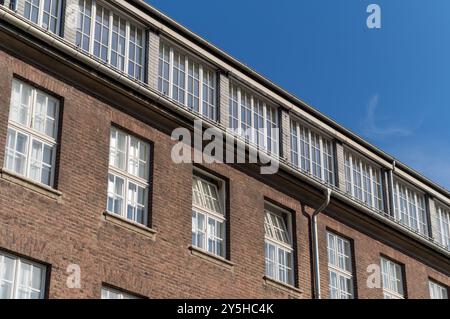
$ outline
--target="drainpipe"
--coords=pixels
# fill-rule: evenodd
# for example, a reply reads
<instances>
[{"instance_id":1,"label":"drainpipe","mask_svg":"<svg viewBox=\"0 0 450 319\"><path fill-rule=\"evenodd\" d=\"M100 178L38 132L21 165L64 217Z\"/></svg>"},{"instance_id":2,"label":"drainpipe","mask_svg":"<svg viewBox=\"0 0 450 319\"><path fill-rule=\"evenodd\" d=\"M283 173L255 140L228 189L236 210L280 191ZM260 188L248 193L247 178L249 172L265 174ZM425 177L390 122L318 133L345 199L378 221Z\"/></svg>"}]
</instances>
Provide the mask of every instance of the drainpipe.
<instances>
[{"instance_id":1,"label":"drainpipe","mask_svg":"<svg viewBox=\"0 0 450 319\"><path fill-rule=\"evenodd\" d=\"M314 281L314 299L321 299L320 279L319 258L319 251L317 231L317 216L329 205L331 193L331 188L326 188L324 192L325 199L322 205L313 212L311 219L311 229L312 239L313 265L314 269L313 273Z\"/></svg>"}]
</instances>

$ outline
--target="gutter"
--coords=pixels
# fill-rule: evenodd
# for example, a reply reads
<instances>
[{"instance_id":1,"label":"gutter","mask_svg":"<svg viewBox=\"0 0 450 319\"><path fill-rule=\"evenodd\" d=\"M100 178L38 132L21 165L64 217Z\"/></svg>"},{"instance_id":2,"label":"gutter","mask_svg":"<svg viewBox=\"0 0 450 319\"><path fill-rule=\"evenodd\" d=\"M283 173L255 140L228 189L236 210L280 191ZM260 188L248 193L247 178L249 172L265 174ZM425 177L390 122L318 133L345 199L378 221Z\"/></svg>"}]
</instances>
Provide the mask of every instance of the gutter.
<instances>
[{"instance_id":1,"label":"gutter","mask_svg":"<svg viewBox=\"0 0 450 319\"><path fill-rule=\"evenodd\" d=\"M312 272L314 280L314 299L321 299L320 273L320 268L319 251L317 223L317 217L329 204L332 191L327 187L325 191L324 190L325 199L321 206L314 211L311 217L311 229L312 241L313 265L314 270Z\"/></svg>"},{"instance_id":2,"label":"gutter","mask_svg":"<svg viewBox=\"0 0 450 319\"><path fill-rule=\"evenodd\" d=\"M148 85L142 82L132 79L91 56L87 55L79 50L75 45L62 38L33 25L23 17L17 15L11 10L0 5L0 18L18 28L32 35L97 71L136 91L136 92L155 103L159 103L168 109L192 121L201 119L205 128L221 128L227 141L236 141L250 150L257 152L257 148L246 143L245 140L228 132L224 126L220 124L197 115L177 105L169 98ZM330 189L327 184L301 172L285 160L271 157L279 162L279 167L287 172L294 177L316 188L320 191L325 192L328 188L331 196L362 212L400 231L408 236L413 238L422 244L447 257L450 258L450 251L432 241L405 227L391 219L386 217L351 198L342 191L336 188ZM122 92L135 100L138 99L141 101L148 102L148 100L144 100L127 91ZM8 32L15 34L19 38L23 38L23 34L14 30L8 29ZM103 77L100 78L111 87ZM74 63L66 60L67 63L75 64Z\"/></svg>"}]
</instances>

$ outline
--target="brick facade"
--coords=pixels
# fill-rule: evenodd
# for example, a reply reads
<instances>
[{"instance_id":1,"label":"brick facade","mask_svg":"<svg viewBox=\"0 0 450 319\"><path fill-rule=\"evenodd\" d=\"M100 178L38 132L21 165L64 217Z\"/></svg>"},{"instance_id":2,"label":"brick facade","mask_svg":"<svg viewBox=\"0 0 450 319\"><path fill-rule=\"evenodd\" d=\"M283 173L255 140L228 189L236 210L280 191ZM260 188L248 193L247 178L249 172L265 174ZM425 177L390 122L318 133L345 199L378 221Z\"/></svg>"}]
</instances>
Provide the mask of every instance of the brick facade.
<instances>
[{"instance_id":1,"label":"brick facade","mask_svg":"<svg viewBox=\"0 0 450 319\"><path fill-rule=\"evenodd\" d=\"M3 168L10 104L12 80L16 77L56 97L61 101L57 150L55 188L45 187L0 168L0 250L47 265L46 298L100 298L102 284L109 285L137 295L152 298L312 298L314 294L311 234L311 214L323 203L323 195L319 189L284 171L268 176L261 175L255 164L214 164L204 166L174 163L171 158L172 147L175 143L171 138L172 129L181 126L191 128L192 123L179 113L170 110L159 100L148 99L137 89L124 85L117 74L106 74L73 57L68 57L49 44L39 40L36 35L25 34L24 39L0 20L0 163ZM380 265L381 255L390 258L403 266L407 298L429 298L428 280L432 279L445 285L450 286L450 262L447 255L368 215L357 207L333 198L330 204L318 217L320 276L322 298L328 298L327 246L326 232L330 231L348 239L351 244L356 298L383 298L382 288L371 289L367 287L368 265ZM148 142L151 146L148 208L148 226L139 226L106 214L110 129L113 125ZM226 260L212 256L191 248L192 177L194 169L201 169L223 180L226 186ZM294 288L265 278L264 224L265 201L275 204L292 214L294 261ZM150 88L157 89L159 45L161 28L147 28L146 82ZM219 126L224 129L229 126L229 85L232 74L221 68L217 68ZM284 162L290 161L290 116L292 111L280 106L281 140L281 157ZM344 161L344 144L336 138L335 147L338 184L335 188L345 191ZM79 265L81 272L81 288L68 288L67 281L70 274L66 271L71 264ZM76 40L74 30L64 29L64 38L72 43ZM439 200L429 196L430 214L436 214L435 207ZM431 227L434 234L437 230L436 218L432 215ZM387 203L389 180L383 178ZM71 8L76 2L67 0L66 5ZM74 13L66 12L66 20Z\"/></svg>"},{"instance_id":2,"label":"brick facade","mask_svg":"<svg viewBox=\"0 0 450 319\"><path fill-rule=\"evenodd\" d=\"M90 93L88 88L77 87L13 56L4 51L0 51L0 149L4 150L9 108L12 77L17 76L61 98L62 106L57 185L58 194L43 189L31 183L8 177L3 173L0 179L0 248L49 265L51 270L48 282L48 298L99 298L102 282L151 298L177 297L184 298L285 298L290 297L312 298L309 235L309 216L313 210L299 198L285 193L235 167L227 165L211 165L206 168L226 179L229 184L229 258L232 265L208 260L190 252L191 236L191 189L193 164L174 164L170 157L172 142L169 134L128 114L103 98ZM154 239L139 232L124 228L105 219L109 142L109 129L113 123L153 143L153 164L151 188L151 226L157 233ZM449 277L379 241L326 215L319 215L320 254L323 296L327 296L326 248L325 231L326 226L352 239L354 243L355 265L359 298L380 298L381 289L367 289L364 283L367 277L366 268L371 263L379 264L380 253L405 264L408 298L428 298L428 277L449 285ZM302 293L264 283L264 236L263 215L265 198L292 210L294 216L296 259L296 286ZM66 285L67 276L66 269L69 264L78 264L81 269L81 289L69 289ZM4 152L0 152L0 162L4 162Z\"/></svg>"}]
</instances>

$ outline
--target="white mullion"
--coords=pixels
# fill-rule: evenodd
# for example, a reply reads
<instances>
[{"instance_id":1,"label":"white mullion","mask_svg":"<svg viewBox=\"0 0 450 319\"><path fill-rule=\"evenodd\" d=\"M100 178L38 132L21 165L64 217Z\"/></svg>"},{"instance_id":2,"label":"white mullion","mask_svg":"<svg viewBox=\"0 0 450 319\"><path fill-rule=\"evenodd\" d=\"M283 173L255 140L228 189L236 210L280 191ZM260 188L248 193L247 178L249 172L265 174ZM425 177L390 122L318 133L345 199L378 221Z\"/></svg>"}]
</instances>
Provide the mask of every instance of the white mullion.
<instances>
[{"instance_id":1,"label":"white mullion","mask_svg":"<svg viewBox=\"0 0 450 319\"><path fill-rule=\"evenodd\" d=\"M236 86L235 85L237 92L237 100L238 112L237 116L238 118L238 128L237 126L238 131L238 135L242 136L241 128L242 126L241 106L242 108L241 101L241 91L240 87Z\"/></svg>"},{"instance_id":2,"label":"white mullion","mask_svg":"<svg viewBox=\"0 0 450 319\"><path fill-rule=\"evenodd\" d=\"M294 122L292 122L295 127L295 129L297 133L297 137L296 142L297 146L298 158L298 166L302 171L302 164L301 166L302 156L301 143L300 126L298 123Z\"/></svg>"},{"instance_id":3,"label":"white mullion","mask_svg":"<svg viewBox=\"0 0 450 319\"><path fill-rule=\"evenodd\" d=\"M414 197L414 201L416 214L417 230L421 233L422 233L421 228L422 227L421 222L421 209L419 208L418 201L418 194L414 191L413 193ZM423 226L425 226L424 224Z\"/></svg>"},{"instance_id":4,"label":"white mullion","mask_svg":"<svg viewBox=\"0 0 450 319\"><path fill-rule=\"evenodd\" d=\"M32 88L30 88L31 90L31 96L29 102L29 115L28 113L29 119L28 117L27 121L31 130L33 128L34 120L34 116L35 108L37 97L37 93L36 89ZM19 113L20 111L20 106L19 108Z\"/></svg>"},{"instance_id":5,"label":"white mullion","mask_svg":"<svg viewBox=\"0 0 450 319\"><path fill-rule=\"evenodd\" d=\"M255 116L254 97L253 95L250 95L250 123L249 127L251 136L250 137L249 139L250 143L255 143L253 144L258 145L255 141L255 136L253 136L255 132L254 131L256 126L255 123Z\"/></svg>"},{"instance_id":6,"label":"white mullion","mask_svg":"<svg viewBox=\"0 0 450 319\"><path fill-rule=\"evenodd\" d=\"M170 47L169 50L169 79L168 77L169 86L168 90L169 98L172 99L173 97L173 77L174 59L174 51L172 47Z\"/></svg>"},{"instance_id":7,"label":"white mullion","mask_svg":"<svg viewBox=\"0 0 450 319\"><path fill-rule=\"evenodd\" d=\"M131 37L130 34L130 25L129 21L125 21L125 46L124 65L124 71L128 76L129 74L128 70L129 64L129 46ZM119 29L118 31L119 33L118 38L120 42L120 16L119 18ZM134 70L133 71L133 77L136 77ZM135 38L137 44L137 38L135 33ZM136 56L136 52L135 50L135 54ZM111 32L112 34L112 29Z\"/></svg>"},{"instance_id":8,"label":"white mullion","mask_svg":"<svg viewBox=\"0 0 450 319\"><path fill-rule=\"evenodd\" d=\"M18 258L13 258L15 259L14 266L13 280L12 287L12 295L13 299L16 299L17 297L18 284L19 280L18 279L20 272L20 259Z\"/></svg>"},{"instance_id":9,"label":"white mullion","mask_svg":"<svg viewBox=\"0 0 450 319\"><path fill-rule=\"evenodd\" d=\"M269 144L268 125L268 120L267 109L268 107L266 103L264 101L263 104L263 128L262 128L264 133L263 134L263 146L267 151L269 148ZM271 150L272 154L274 151L275 150ZM270 148L272 148L272 145L270 145Z\"/></svg>"},{"instance_id":10,"label":"white mullion","mask_svg":"<svg viewBox=\"0 0 450 319\"><path fill-rule=\"evenodd\" d=\"M127 214L128 198L129 180L127 176L123 176L124 180L124 184L123 203L123 211L122 215L125 219L126 218ZM124 170L126 173L128 175L129 156L130 142L130 136L127 134L125 137L126 141L125 158L125 168ZM117 142L118 144L118 139Z\"/></svg>"},{"instance_id":11,"label":"white mullion","mask_svg":"<svg viewBox=\"0 0 450 319\"><path fill-rule=\"evenodd\" d=\"M353 158L350 152L349 154L349 164L350 172L351 190L351 194L353 197L357 197L355 195L355 184L354 179L353 162Z\"/></svg>"},{"instance_id":12,"label":"white mullion","mask_svg":"<svg viewBox=\"0 0 450 319\"><path fill-rule=\"evenodd\" d=\"M401 214L402 214L400 202L401 201L400 196L401 198L399 184L400 183L396 182L393 184L397 191L397 196L394 196L397 198L393 199L396 201L397 205L397 211L396 213L394 208L394 214L397 214L397 219L400 220L401 220Z\"/></svg>"},{"instance_id":13,"label":"white mullion","mask_svg":"<svg viewBox=\"0 0 450 319\"><path fill-rule=\"evenodd\" d=\"M202 64L199 63L198 65L199 69L199 109L199 113L204 116L205 116L203 106L203 93L204 95L203 88L203 76L204 78L203 72L203 68ZM193 65L195 64L193 61Z\"/></svg>"},{"instance_id":14,"label":"white mullion","mask_svg":"<svg viewBox=\"0 0 450 319\"><path fill-rule=\"evenodd\" d=\"M30 275L28 279L28 282L26 283L27 291L30 295L31 298L31 294L33 291L33 287L32 289L31 284L33 281L33 277L34 277L33 275L35 266L32 264L30 264Z\"/></svg>"},{"instance_id":15,"label":"white mullion","mask_svg":"<svg viewBox=\"0 0 450 319\"><path fill-rule=\"evenodd\" d=\"M309 173L314 176L312 168L313 163L312 158L313 158L312 151L312 147L311 130L309 129L307 129L308 133L308 142L309 156L308 160L309 164ZM303 128L306 129L306 127Z\"/></svg>"},{"instance_id":16,"label":"white mullion","mask_svg":"<svg viewBox=\"0 0 450 319\"><path fill-rule=\"evenodd\" d=\"M361 196L362 196L361 200L365 203L366 203L366 198L364 186L364 172L363 167L362 160L358 158L358 165L360 169L360 180Z\"/></svg>"},{"instance_id":17,"label":"white mullion","mask_svg":"<svg viewBox=\"0 0 450 319\"><path fill-rule=\"evenodd\" d=\"M213 116L214 121L218 121L218 113L217 115L220 106L218 105L217 104L217 92L218 88L217 87L219 84L220 87L220 83L218 84L217 73L216 72L212 72L213 76L213 98L212 104L215 106L213 108L214 112Z\"/></svg>"},{"instance_id":18,"label":"white mullion","mask_svg":"<svg viewBox=\"0 0 450 319\"><path fill-rule=\"evenodd\" d=\"M375 203L375 194L374 183L376 188L377 187L378 190L378 186L376 181L375 183L372 167L373 166L368 165L369 171L369 180L371 193L370 194L372 201L372 207L377 207L377 205ZM378 202L378 199L377 200Z\"/></svg>"},{"instance_id":19,"label":"white mullion","mask_svg":"<svg viewBox=\"0 0 450 319\"><path fill-rule=\"evenodd\" d=\"M206 213L202 212L201 213L204 217L204 222L202 231L204 235L204 245L203 245L205 248L207 252L208 250L208 231L208 217Z\"/></svg>"},{"instance_id":20,"label":"white mullion","mask_svg":"<svg viewBox=\"0 0 450 319\"><path fill-rule=\"evenodd\" d=\"M149 50L148 48L147 41L149 41L148 32L144 29L140 28L140 25L135 27L140 29L136 29L136 30L141 32L141 37L142 41L140 44L142 49L141 52L141 58L140 68L141 70L139 75L143 83L146 81L145 76L145 71L146 65L145 60L146 62L145 55L148 53L145 51Z\"/></svg>"},{"instance_id":21,"label":"white mullion","mask_svg":"<svg viewBox=\"0 0 450 319\"><path fill-rule=\"evenodd\" d=\"M442 245L447 246L447 244L445 236L445 230L446 228L450 228L449 226L450 224L450 214L448 213L444 213L444 212L441 208L440 210L440 216L439 220L440 228L440 240L442 244ZM445 225L444 220L448 221L447 222L447 226Z\"/></svg>"},{"instance_id":22,"label":"white mullion","mask_svg":"<svg viewBox=\"0 0 450 319\"><path fill-rule=\"evenodd\" d=\"M148 192L148 188L145 188L144 191L144 219L143 221L146 227L148 224Z\"/></svg>"},{"instance_id":23,"label":"white mullion","mask_svg":"<svg viewBox=\"0 0 450 319\"><path fill-rule=\"evenodd\" d=\"M90 35L88 52L93 55L94 53L94 45L95 33L96 13L97 9L96 0L92 0L91 7L91 20Z\"/></svg>"},{"instance_id":24,"label":"white mullion","mask_svg":"<svg viewBox=\"0 0 450 319\"><path fill-rule=\"evenodd\" d=\"M204 214L205 218L204 228L206 245L205 244L206 251L210 252L209 251L210 246L209 241L209 237L210 237L208 224L209 222L209 217L207 213Z\"/></svg>"},{"instance_id":25,"label":"white mullion","mask_svg":"<svg viewBox=\"0 0 450 319\"><path fill-rule=\"evenodd\" d=\"M332 237L333 239L334 255L335 261L338 266L339 264L339 258L338 260L339 256L338 251L337 236L333 235Z\"/></svg>"},{"instance_id":26,"label":"white mullion","mask_svg":"<svg viewBox=\"0 0 450 319\"><path fill-rule=\"evenodd\" d=\"M32 147L32 143L34 139L31 134L27 134L28 140L27 158L25 170L25 176L28 178L30 178L30 173L31 159ZM16 136L16 144L17 142L17 134Z\"/></svg>"},{"instance_id":27,"label":"white mullion","mask_svg":"<svg viewBox=\"0 0 450 319\"><path fill-rule=\"evenodd\" d=\"M188 106L188 98L189 94L188 90L189 86L188 84L189 78L189 60L186 54L185 57L185 62L184 66L185 70L185 76L184 74L185 79L184 84L185 85L183 89L184 89L184 105L187 106ZM194 95L192 91L193 100L192 101L193 105L192 106L192 110L194 110ZM193 91L194 89L194 68L193 71L193 75L192 73L193 81Z\"/></svg>"},{"instance_id":28,"label":"white mullion","mask_svg":"<svg viewBox=\"0 0 450 319\"><path fill-rule=\"evenodd\" d=\"M444 223L443 219L444 217L442 213L442 211L440 207L437 207L437 218L440 236L441 237L437 239L440 240L441 243L444 243Z\"/></svg>"},{"instance_id":29,"label":"white mullion","mask_svg":"<svg viewBox=\"0 0 450 319\"><path fill-rule=\"evenodd\" d=\"M275 276L274 276L276 280L279 280L279 271L280 267L278 258L279 254L279 247L276 245L274 245L275 251L274 261L275 265Z\"/></svg>"},{"instance_id":30,"label":"white mullion","mask_svg":"<svg viewBox=\"0 0 450 319\"><path fill-rule=\"evenodd\" d=\"M111 64L112 41L113 25L114 16L112 10L108 9L109 11L109 21L108 19L109 24L108 37L107 55L107 59L106 63ZM120 17L118 23L119 27L119 28L118 32L120 33ZM103 32L100 33L102 33L102 37L101 39L103 42ZM104 15L105 13L103 9L103 11L103 18L104 20ZM120 34L118 34L118 37L120 37ZM103 25L102 28L103 30Z\"/></svg>"},{"instance_id":31,"label":"white mullion","mask_svg":"<svg viewBox=\"0 0 450 319\"><path fill-rule=\"evenodd\" d=\"M323 144L323 140L322 136L319 136L319 148L320 148L319 152L319 156L321 160L320 167L321 174L321 178L324 182L326 180L325 175L325 168L324 161L326 156L324 151Z\"/></svg>"},{"instance_id":32,"label":"white mullion","mask_svg":"<svg viewBox=\"0 0 450 319\"><path fill-rule=\"evenodd\" d=\"M406 200L406 206L407 220L407 224L410 228L411 226L411 213L409 207L410 206L409 199L409 193L408 189L404 186L403 186L405 190Z\"/></svg>"},{"instance_id":33,"label":"white mullion","mask_svg":"<svg viewBox=\"0 0 450 319\"><path fill-rule=\"evenodd\" d=\"M44 8L44 0L40 0L39 2L38 9L38 19L37 23L39 27L42 27L42 20ZM49 25L48 25L46 30L50 29L49 28ZM32 6L31 4L31 12L32 10L33 4Z\"/></svg>"},{"instance_id":34,"label":"white mullion","mask_svg":"<svg viewBox=\"0 0 450 319\"><path fill-rule=\"evenodd\" d=\"M330 141L329 145L330 147L329 151L329 155L330 155L332 160L331 161L331 166L329 167L331 174L331 182L335 187L336 183L335 178L336 178L335 174L336 174L335 170L334 159L335 158L334 149L335 146L333 141ZM327 159L328 161L328 158Z\"/></svg>"}]
</instances>

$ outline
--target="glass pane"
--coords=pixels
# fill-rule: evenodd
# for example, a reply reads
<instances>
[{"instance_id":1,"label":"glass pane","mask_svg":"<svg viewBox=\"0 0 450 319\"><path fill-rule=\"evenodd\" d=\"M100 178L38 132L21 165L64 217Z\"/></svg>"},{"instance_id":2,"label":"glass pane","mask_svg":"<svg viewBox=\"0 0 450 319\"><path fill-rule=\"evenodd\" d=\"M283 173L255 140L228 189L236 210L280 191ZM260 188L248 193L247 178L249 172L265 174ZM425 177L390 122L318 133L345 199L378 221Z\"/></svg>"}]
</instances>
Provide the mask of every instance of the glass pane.
<instances>
[{"instance_id":1,"label":"glass pane","mask_svg":"<svg viewBox=\"0 0 450 319\"><path fill-rule=\"evenodd\" d=\"M28 287L30 283L31 273L31 265L26 263L21 262L20 266L19 275L19 285L23 286L24 287Z\"/></svg>"},{"instance_id":2,"label":"glass pane","mask_svg":"<svg viewBox=\"0 0 450 319\"><path fill-rule=\"evenodd\" d=\"M31 288L38 290L42 289L41 288L42 273L42 269L38 267L34 266L33 267L32 280L31 284Z\"/></svg>"},{"instance_id":3,"label":"glass pane","mask_svg":"<svg viewBox=\"0 0 450 319\"><path fill-rule=\"evenodd\" d=\"M6 282L1 282L0 280L0 299L11 299L12 297L12 283Z\"/></svg>"},{"instance_id":4,"label":"glass pane","mask_svg":"<svg viewBox=\"0 0 450 319\"><path fill-rule=\"evenodd\" d=\"M4 255L3 260L3 261L0 265L0 271L1 269L0 276L0 280L12 281L14 276L14 274L15 260ZM2 259L0 255L0 260Z\"/></svg>"}]
</instances>

